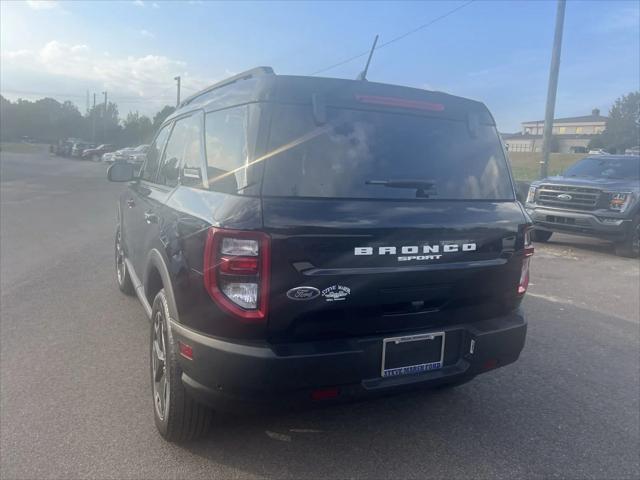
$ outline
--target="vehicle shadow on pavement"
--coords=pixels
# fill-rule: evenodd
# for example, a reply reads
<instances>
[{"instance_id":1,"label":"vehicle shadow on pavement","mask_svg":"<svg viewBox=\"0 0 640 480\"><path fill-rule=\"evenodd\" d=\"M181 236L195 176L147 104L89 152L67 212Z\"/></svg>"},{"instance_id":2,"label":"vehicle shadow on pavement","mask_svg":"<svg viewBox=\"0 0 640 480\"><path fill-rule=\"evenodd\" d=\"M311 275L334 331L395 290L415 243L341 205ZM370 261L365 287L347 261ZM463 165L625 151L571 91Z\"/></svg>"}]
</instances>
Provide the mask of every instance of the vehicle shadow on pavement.
<instances>
[{"instance_id":1,"label":"vehicle shadow on pavement","mask_svg":"<svg viewBox=\"0 0 640 480\"><path fill-rule=\"evenodd\" d=\"M557 248L572 249L578 253L598 253L606 255L616 256L615 251L615 247L613 243L598 239L560 234L554 234L552 238L546 243L534 242L534 247L540 247L545 246L551 248L555 247Z\"/></svg>"},{"instance_id":2,"label":"vehicle shadow on pavement","mask_svg":"<svg viewBox=\"0 0 640 480\"><path fill-rule=\"evenodd\" d=\"M636 477L640 469L637 457L639 421L637 351L639 339L637 325L627 320L572 306L559 309L557 304L540 298L527 298L524 305L530 321L527 345L518 363L483 375L470 383L453 389L418 391L391 397L306 411L224 419L219 420L209 438L184 446L193 454L247 473L279 478L336 478L359 477L379 478L560 476L610 478Z\"/></svg>"}]
</instances>

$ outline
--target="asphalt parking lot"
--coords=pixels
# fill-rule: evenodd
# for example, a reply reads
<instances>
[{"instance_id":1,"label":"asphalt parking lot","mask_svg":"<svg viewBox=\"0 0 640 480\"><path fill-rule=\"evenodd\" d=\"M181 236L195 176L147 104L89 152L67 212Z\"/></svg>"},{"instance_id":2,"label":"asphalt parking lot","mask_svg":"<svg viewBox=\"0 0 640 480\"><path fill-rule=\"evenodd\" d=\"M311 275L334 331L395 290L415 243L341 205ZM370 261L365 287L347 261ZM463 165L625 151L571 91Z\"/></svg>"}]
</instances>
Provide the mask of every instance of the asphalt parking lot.
<instances>
[{"instance_id":1,"label":"asphalt parking lot","mask_svg":"<svg viewBox=\"0 0 640 480\"><path fill-rule=\"evenodd\" d=\"M529 322L527 345L518 363L484 375L457 389L413 393L371 401L309 411L220 419L209 438L183 447L165 443L154 429L148 370L148 323L138 300L121 295L115 284L113 266L114 201L123 186L106 182L104 165L34 154L0 153L0 478L30 478L490 478L640 478L640 261L616 257L607 243L558 235L547 245L536 244L530 292L523 303Z\"/></svg>"}]
</instances>

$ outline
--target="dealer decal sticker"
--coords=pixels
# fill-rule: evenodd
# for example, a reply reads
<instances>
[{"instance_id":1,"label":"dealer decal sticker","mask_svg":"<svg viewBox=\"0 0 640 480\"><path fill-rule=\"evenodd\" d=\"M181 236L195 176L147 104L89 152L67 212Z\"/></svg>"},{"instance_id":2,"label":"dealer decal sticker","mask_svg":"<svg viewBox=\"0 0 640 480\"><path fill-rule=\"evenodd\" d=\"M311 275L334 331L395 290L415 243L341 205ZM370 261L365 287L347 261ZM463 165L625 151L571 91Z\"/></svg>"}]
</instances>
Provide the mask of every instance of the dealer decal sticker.
<instances>
[{"instance_id":1,"label":"dealer decal sticker","mask_svg":"<svg viewBox=\"0 0 640 480\"><path fill-rule=\"evenodd\" d=\"M344 301L346 297L350 295L351 291L348 287L341 285L334 285L329 287L322 290L321 295L327 302Z\"/></svg>"}]
</instances>

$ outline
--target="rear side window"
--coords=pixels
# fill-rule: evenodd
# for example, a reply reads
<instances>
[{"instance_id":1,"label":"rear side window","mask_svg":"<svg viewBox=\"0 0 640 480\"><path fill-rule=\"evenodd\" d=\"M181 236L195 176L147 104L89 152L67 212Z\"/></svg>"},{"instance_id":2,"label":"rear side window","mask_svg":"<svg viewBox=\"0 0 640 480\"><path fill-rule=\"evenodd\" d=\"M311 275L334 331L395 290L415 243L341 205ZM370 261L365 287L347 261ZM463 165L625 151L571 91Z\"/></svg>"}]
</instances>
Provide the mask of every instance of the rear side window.
<instances>
[{"instance_id":1,"label":"rear side window","mask_svg":"<svg viewBox=\"0 0 640 480\"><path fill-rule=\"evenodd\" d=\"M170 132L170 124L162 127L153 143L150 146L146 157L146 161L142 173L142 179L148 181L154 182L164 145Z\"/></svg>"},{"instance_id":2,"label":"rear side window","mask_svg":"<svg viewBox=\"0 0 640 480\"><path fill-rule=\"evenodd\" d=\"M182 173L181 182L183 185L201 188L203 187L203 168L204 164L203 151L203 115L201 111L192 116L189 124L190 134L187 142L187 146L182 167Z\"/></svg>"},{"instance_id":3,"label":"rear side window","mask_svg":"<svg viewBox=\"0 0 640 480\"><path fill-rule=\"evenodd\" d=\"M182 165L191 170L192 176L187 178L187 183L191 183L191 179L201 186L202 182L200 169L202 164L201 151L202 140L201 139L201 117L198 113L194 115L177 120L169 138L158 177L158 183L173 187L178 184L179 174L179 170Z\"/></svg>"},{"instance_id":4,"label":"rear side window","mask_svg":"<svg viewBox=\"0 0 640 480\"><path fill-rule=\"evenodd\" d=\"M275 109L271 126L270 151L283 150L266 161L262 194L270 196L345 198L435 199L476 200L513 200L513 192L506 159L494 125L477 120L483 115L470 115L471 121L456 120L403 113L327 108L327 122L320 126L316 125L310 106L278 105Z\"/></svg>"},{"instance_id":5,"label":"rear side window","mask_svg":"<svg viewBox=\"0 0 640 480\"><path fill-rule=\"evenodd\" d=\"M228 193L237 193L247 186L247 169L248 159L247 136L247 106L242 106L210 113L205 116L205 134L208 186L210 190Z\"/></svg>"}]
</instances>

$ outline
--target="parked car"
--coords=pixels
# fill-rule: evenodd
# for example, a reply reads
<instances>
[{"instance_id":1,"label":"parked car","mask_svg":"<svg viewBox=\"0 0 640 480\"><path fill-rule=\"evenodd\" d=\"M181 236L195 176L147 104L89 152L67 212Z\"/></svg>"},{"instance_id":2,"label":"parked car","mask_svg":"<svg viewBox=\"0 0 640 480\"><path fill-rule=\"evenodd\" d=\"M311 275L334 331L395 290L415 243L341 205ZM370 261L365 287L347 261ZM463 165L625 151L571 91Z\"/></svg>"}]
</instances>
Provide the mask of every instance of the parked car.
<instances>
[{"instance_id":1,"label":"parked car","mask_svg":"<svg viewBox=\"0 0 640 480\"><path fill-rule=\"evenodd\" d=\"M602 149L596 149L594 150L589 150L588 154L591 155L609 155L609 153Z\"/></svg>"},{"instance_id":2,"label":"parked car","mask_svg":"<svg viewBox=\"0 0 640 480\"><path fill-rule=\"evenodd\" d=\"M83 154L85 150L95 148L95 144L88 143L82 142L74 142L70 153L72 157L82 158L82 154Z\"/></svg>"},{"instance_id":3,"label":"parked car","mask_svg":"<svg viewBox=\"0 0 640 480\"><path fill-rule=\"evenodd\" d=\"M636 146L636 147L629 148L625 150L625 154L628 155L640 155L640 146Z\"/></svg>"},{"instance_id":4,"label":"parked car","mask_svg":"<svg viewBox=\"0 0 640 480\"><path fill-rule=\"evenodd\" d=\"M533 182L529 190L526 202L526 208L535 225L534 239L543 242L548 241L554 232L558 232L597 237L615 242L617 254L628 256L640 256L640 156L624 155L599 155L586 157L571 166L561 175Z\"/></svg>"},{"instance_id":5,"label":"parked car","mask_svg":"<svg viewBox=\"0 0 640 480\"><path fill-rule=\"evenodd\" d=\"M86 160L90 159L94 161L100 161L103 154L115 151L116 147L111 144L102 144L94 148L88 148L84 150L82 154L82 158Z\"/></svg>"},{"instance_id":6,"label":"parked car","mask_svg":"<svg viewBox=\"0 0 640 480\"><path fill-rule=\"evenodd\" d=\"M144 144L140 145L128 153L128 161L138 167L138 169L141 167L145 160L149 145Z\"/></svg>"},{"instance_id":7,"label":"parked car","mask_svg":"<svg viewBox=\"0 0 640 480\"><path fill-rule=\"evenodd\" d=\"M101 160L103 162L108 163L112 163L114 162L114 158L118 151L114 151L116 152L108 152L102 155Z\"/></svg>"},{"instance_id":8,"label":"parked car","mask_svg":"<svg viewBox=\"0 0 640 480\"><path fill-rule=\"evenodd\" d=\"M67 157L71 156L71 152L74 144L79 140L71 137L66 139L62 139L57 142L54 146L54 151L53 153L59 156L65 156Z\"/></svg>"},{"instance_id":9,"label":"parked car","mask_svg":"<svg viewBox=\"0 0 640 480\"><path fill-rule=\"evenodd\" d=\"M129 158L129 154L134 151L134 147L127 147L111 152L104 153L101 160L107 163L112 163L118 161L127 161Z\"/></svg>"},{"instance_id":10,"label":"parked car","mask_svg":"<svg viewBox=\"0 0 640 480\"><path fill-rule=\"evenodd\" d=\"M447 94L365 81L275 75L269 67L261 67L223 81L189 98L163 123L150 147L140 176L129 163L113 163L107 174L111 181L129 182L118 203L115 248L116 283L124 293L137 295L150 319L150 374L156 427L167 440L183 440L201 434L210 426L211 408L219 412L367 397L419 386L450 386L467 382L483 372L515 362L524 345L527 326L520 304L528 286L532 246L529 239L530 220L517 200L503 149L493 118L484 104Z\"/></svg>"}]
</instances>

